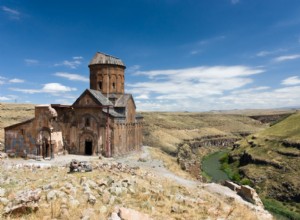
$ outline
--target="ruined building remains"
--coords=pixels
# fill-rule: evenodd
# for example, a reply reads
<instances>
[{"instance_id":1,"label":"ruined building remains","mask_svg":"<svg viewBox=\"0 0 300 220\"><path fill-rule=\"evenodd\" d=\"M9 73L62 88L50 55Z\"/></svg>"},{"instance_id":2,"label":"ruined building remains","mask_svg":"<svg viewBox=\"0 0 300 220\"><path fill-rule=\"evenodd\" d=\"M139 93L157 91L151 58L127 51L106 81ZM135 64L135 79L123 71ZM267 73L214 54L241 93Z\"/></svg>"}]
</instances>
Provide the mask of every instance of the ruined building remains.
<instances>
[{"instance_id":1,"label":"ruined building remains","mask_svg":"<svg viewBox=\"0 0 300 220\"><path fill-rule=\"evenodd\" d=\"M142 129L143 119L140 115L136 114L136 106L132 95L124 93L124 87L125 79L124 72L126 67L120 59L112 56L97 52L89 64L90 74L90 89L86 89L72 105L50 104L52 105L39 105L35 107L35 117L31 119L5 128L5 150L8 152L13 152L20 156L24 154L29 154L47 157L52 157L65 151L75 154L88 155L93 155L102 154L108 157L125 154L131 151L139 150L142 144Z\"/></svg>"}]
</instances>

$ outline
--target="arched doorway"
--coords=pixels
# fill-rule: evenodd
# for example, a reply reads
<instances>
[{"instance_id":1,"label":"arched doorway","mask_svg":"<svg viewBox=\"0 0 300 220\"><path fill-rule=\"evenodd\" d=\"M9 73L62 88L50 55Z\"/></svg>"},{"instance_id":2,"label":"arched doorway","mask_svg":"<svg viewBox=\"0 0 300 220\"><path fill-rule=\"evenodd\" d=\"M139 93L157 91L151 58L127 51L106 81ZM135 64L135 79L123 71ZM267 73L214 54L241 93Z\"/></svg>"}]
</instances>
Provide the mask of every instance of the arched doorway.
<instances>
[{"instance_id":1,"label":"arched doorway","mask_svg":"<svg viewBox=\"0 0 300 220\"><path fill-rule=\"evenodd\" d=\"M85 155L92 155L93 153L93 142L90 140L85 140Z\"/></svg>"},{"instance_id":2,"label":"arched doorway","mask_svg":"<svg viewBox=\"0 0 300 220\"><path fill-rule=\"evenodd\" d=\"M78 153L85 155L93 155L95 154L96 142L96 135L90 132L84 132L80 137L80 152Z\"/></svg>"},{"instance_id":3,"label":"arched doorway","mask_svg":"<svg viewBox=\"0 0 300 220\"><path fill-rule=\"evenodd\" d=\"M44 158L49 157L51 157L53 150L51 144L51 133L49 128L44 127L39 131L37 140L38 146L38 148L37 153Z\"/></svg>"}]
</instances>

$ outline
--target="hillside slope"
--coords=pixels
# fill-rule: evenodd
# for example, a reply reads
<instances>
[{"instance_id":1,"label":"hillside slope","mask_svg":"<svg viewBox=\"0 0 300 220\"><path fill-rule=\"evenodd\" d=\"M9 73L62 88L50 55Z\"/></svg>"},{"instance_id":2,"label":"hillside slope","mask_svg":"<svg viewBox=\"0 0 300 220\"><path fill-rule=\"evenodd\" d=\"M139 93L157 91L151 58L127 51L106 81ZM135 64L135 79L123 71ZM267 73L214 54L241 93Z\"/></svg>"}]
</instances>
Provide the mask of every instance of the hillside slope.
<instances>
[{"instance_id":1,"label":"hillside slope","mask_svg":"<svg viewBox=\"0 0 300 220\"><path fill-rule=\"evenodd\" d=\"M1 143L4 143L4 127L17 123L24 121L33 117L34 117L34 105L32 104L24 104L4 103L0 103L0 151L3 146Z\"/></svg>"},{"instance_id":2,"label":"hillside slope","mask_svg":"<svg viewBox=\"0 0 300 220\"><path fill-rule=\"evenodd\" d=\"M144 128L144 144L149 146L158 147L171 154L176 154L177 150L177 145L181 143L185 140L187 140L216 137L225 138L241 138L242 135L255 133L267 127L263 124L246 116L240 115L213 113L177 113L147 112L143 112L144 119L145 123Z\"/></svg>"},{"instance_id":3,"label":"hillside slope","mask_svg":"<svg viewBox=\"0 0 300 220\"><path fill-rule=\"evenodd\" d=\"M272 198L287 203L291 206L293 211L300 212L300 112L298 112L265 130L253 135L251 135L239 142L239 146L230 153L230 157L232 162L238 165L240 173L245 177L251 180L259 191L261 196L265 198Z\"/></svg>"}]
</instances>

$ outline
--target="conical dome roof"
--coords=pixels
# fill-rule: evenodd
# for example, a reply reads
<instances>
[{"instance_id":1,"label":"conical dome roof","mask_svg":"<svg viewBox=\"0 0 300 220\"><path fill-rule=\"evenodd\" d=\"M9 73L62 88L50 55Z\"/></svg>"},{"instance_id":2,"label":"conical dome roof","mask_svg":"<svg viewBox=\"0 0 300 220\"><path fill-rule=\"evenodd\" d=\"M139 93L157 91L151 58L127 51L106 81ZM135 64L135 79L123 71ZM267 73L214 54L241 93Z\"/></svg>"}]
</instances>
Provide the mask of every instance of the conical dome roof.
<instances>
[{"instance_id":1,"label":"conical dome roof","mask_svg":"<svg viewBox=\"0 0 300 220\"><path fill-rule=\"evenodd\" d=\"M90 62L89 66L93 65L104 64L108 64L117 65L121 66L126 67L122 60L116 57L99 52L97 52Z\"/></svg>"}]
</instances>

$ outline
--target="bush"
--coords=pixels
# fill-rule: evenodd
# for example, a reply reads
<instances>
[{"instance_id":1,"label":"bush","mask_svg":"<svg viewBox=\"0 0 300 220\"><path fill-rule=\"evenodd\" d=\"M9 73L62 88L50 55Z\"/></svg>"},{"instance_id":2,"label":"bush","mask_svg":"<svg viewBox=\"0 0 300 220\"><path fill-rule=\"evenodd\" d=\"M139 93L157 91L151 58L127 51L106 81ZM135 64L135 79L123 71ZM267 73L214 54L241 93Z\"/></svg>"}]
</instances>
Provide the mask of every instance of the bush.
<instances>
[{"instance_id":1,"label":"bush","mask_svg":"<svg viewBox=\"0 0 300 220\"><path fill-rule=\"evenodd\" d=\"M296 212L289 210L289 208L282 203L273 199L271 199L263 198L262 201L266 209L273 213L289 218L287 219L295 220L300 219L300 214Z\"/></svg>"},{"instance_id":2,"label":"bush","mask_svg":"<svg viewBox=\"0 0 300 220\"><path fill-rule=\"evenodd\" d=\"M253 185L251 181L247 178L244 178L239 182L243 185L247 185L252 186Z\"/></svg>"}]
</instances>

